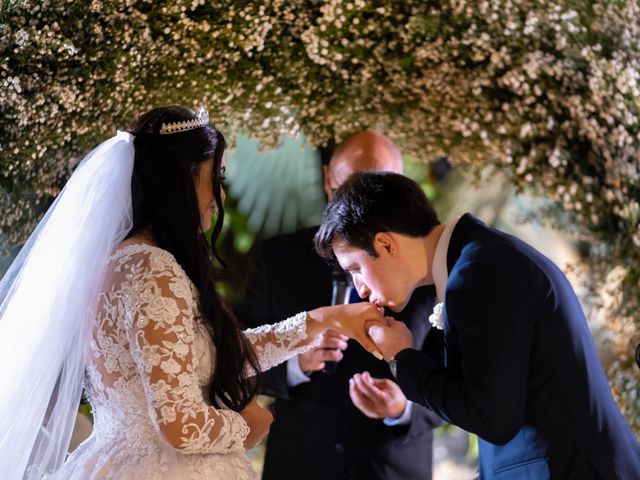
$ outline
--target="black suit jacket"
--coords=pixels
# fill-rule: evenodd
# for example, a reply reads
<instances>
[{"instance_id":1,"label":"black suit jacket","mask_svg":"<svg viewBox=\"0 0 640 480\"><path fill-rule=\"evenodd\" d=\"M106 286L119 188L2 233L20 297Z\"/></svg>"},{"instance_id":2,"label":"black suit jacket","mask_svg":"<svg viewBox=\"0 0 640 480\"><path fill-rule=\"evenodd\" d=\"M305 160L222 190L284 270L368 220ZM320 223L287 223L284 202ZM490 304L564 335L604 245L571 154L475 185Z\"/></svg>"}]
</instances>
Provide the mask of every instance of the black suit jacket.
<instances>
[{"instance_id":1,"label":"black suit jacket","mask_svg":"<svg viewBox=\"0 0 640 480\"><path fill-rule=\"evenodd\" d=\"M468 214L460 219L453 232L447 255L448 279L445 297L445 328L446 366L438 365L417 350L405 349L397 355L398 381L409 398L431 407L453 423L481 436L480 455L482 480L501 479L595 479L622 480L640 479L640 447L613 399L580 305L566 277L553 263L530 246L514 237L490 228Z\"/></svg>"},{"instance_id":2,"label":"black suit jacket","mask_svg":"<svg viewBox=\"0 0 640 480\"><path fill-rule=\"evenodd\" d=\"M375 377L392 378L386 362L377 360L352 340L333 374L315 373L310 382L291 388L286 384L286 363L264 373L261 383L262 393L276 397L274 419L269 433L263 479L285 480L378 479L392 480L431 479L432 429L442 421L421 405L415 404L410 425L393 427L387 426L380 420L369 419L354 407L348 395L348 379L355 373L367 370ZM238 317L247 327L276 322L303 311L331 304L332 279L330 266L314 252L313 241L317 227L269 239L262 246L262 254L248 286L246 298L237 311ZM428 317L433 307L436 292L431 286L417 291L412 301L400 317L405 320L413 332L417 348L421 347L430 328ZM429 338L434 350L438 347L438 339L436 332Z\"/></svg>"}]
</instances>

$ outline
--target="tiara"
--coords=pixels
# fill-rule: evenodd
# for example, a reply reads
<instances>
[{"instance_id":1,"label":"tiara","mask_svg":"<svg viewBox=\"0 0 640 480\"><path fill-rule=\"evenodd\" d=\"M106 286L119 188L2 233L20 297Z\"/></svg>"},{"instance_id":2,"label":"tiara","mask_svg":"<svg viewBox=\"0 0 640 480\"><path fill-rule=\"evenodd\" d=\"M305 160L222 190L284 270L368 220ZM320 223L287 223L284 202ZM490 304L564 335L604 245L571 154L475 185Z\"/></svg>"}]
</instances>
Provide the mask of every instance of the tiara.
<instances>
[{"instance_id":1,"label":"tiara","mask_svg":"<svg viewBox=\"0 0 640 480\"><path fill-rule=\"evenodd\" d=\"M186 131L205 126L209 124L209 118L208 113L205 107L200 107L200 108L194 119L184 121L169 123L161 123L160 135L172 134Z\"/></svg>"}]
</instances>

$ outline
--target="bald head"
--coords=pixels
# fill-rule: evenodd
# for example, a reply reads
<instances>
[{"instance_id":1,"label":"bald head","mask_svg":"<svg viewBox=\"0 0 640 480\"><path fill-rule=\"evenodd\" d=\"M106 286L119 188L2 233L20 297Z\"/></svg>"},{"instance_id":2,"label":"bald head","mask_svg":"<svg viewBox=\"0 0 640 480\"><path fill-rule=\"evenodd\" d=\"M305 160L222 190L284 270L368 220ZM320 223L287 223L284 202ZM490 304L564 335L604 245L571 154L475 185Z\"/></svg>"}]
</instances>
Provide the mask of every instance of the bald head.
<instances>
[{"instance_id":1,"label":"bald head","mask_svg":"<svg viewBox=\"0 0 640 480\"><path fill-rule=\"evenodd\" d=\"M336 149L328 165L324 165L324 188L330 201L333 196L333 192L354 173L368 171L387 171L401 174L403 170L403 162L401 152L391 139L381 133L370 131L356 132L344 140Z\"/></svg>"}]
</instances>

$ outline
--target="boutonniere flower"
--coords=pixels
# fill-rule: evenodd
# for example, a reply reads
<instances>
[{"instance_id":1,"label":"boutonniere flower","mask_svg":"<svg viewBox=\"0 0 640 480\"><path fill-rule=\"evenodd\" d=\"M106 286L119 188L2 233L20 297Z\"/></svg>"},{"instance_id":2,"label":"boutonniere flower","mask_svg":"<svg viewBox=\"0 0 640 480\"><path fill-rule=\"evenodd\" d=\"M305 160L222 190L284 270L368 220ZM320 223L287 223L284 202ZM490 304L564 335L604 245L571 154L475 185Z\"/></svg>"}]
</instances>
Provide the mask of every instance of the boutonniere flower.
<instances>
[{"instance_id":1,"label":"boutonniere flower","mask_svg":"<svg viewBox=\"0 0 640 480\"><path fill-rule=\"evenodd\" d=\"M443 310L444 302L439 302L434 306L433 313L429 317L429 321L435 329L443 330L444 326Z\"/></svg>"}]
</instances>

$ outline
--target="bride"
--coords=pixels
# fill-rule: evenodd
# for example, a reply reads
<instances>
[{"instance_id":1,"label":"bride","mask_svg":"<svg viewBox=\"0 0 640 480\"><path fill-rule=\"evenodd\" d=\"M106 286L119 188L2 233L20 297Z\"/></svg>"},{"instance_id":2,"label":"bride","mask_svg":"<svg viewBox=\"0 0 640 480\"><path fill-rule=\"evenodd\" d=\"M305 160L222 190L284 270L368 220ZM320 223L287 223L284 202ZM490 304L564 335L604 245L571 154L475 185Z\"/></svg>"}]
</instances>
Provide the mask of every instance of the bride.
<instances>
[{"instance_id":1,"label":"bride","mask_svg":"<svg viewBox=\"0 0 640 480\"><path fill-rule=\"evenodd\" d=\"M245 452L266 435L272 416L255 402L256 386L255 374L312 348L321 333L330 328L357 339L371 352L376 349L364 333L363 322L381 316L374 306L366 303L320 308L274 324L242 332L214 287L213 255L224 264L213 246L223 224L224 136L209 123L207 112L173 106L155 109L141 116L130 129L101 144L83 160L0 284L0 381L9 390L0 400L0 477L7 479L255 479ZM83 384L93 408L94 426L91 436L67 458L65 454ZM210 229L215 216L211 246L202 233Z\"/></svg>"}]
</instances>

